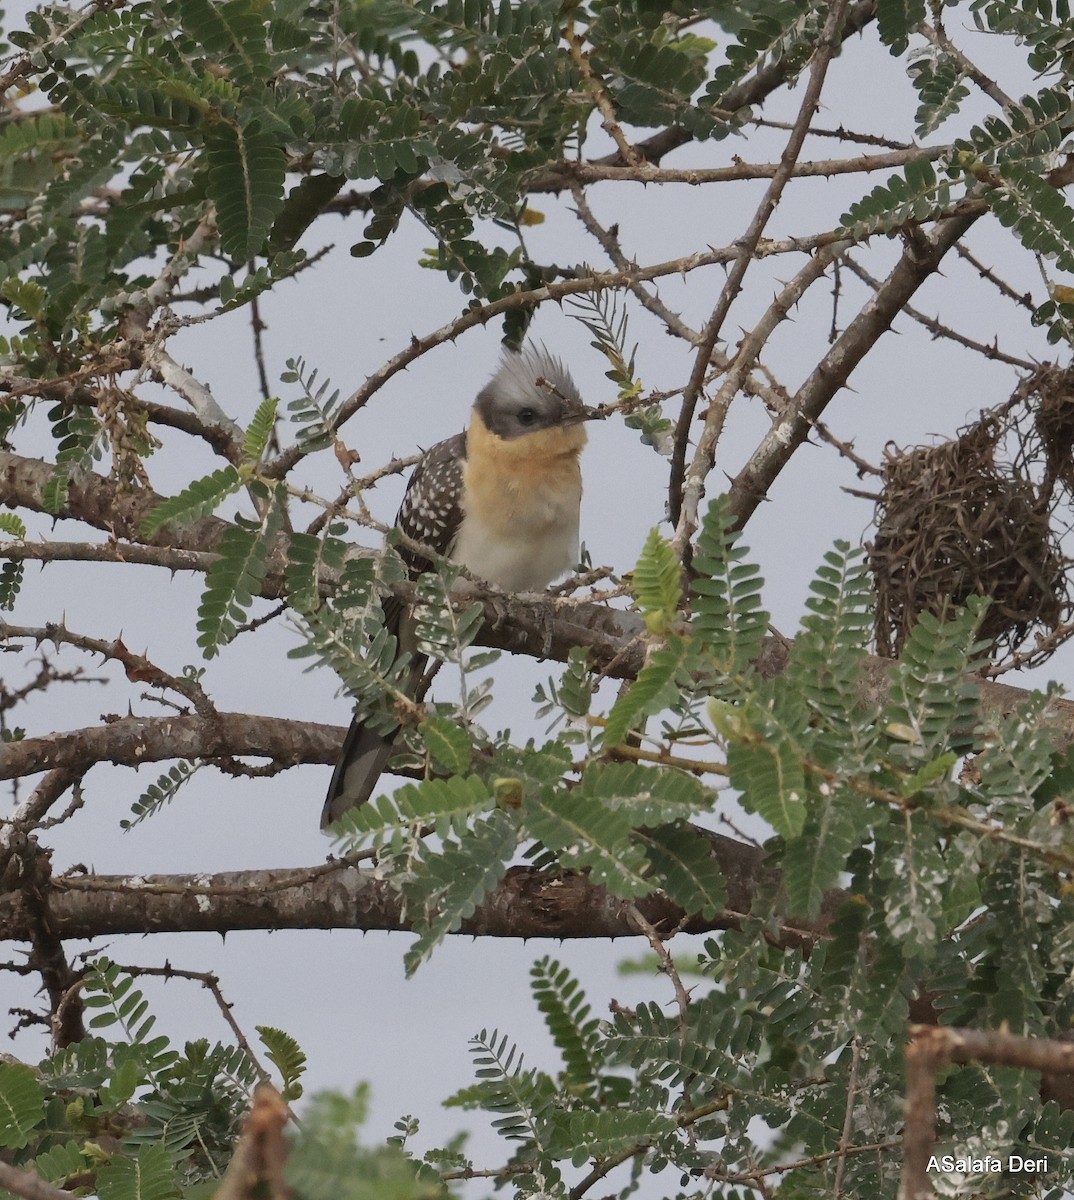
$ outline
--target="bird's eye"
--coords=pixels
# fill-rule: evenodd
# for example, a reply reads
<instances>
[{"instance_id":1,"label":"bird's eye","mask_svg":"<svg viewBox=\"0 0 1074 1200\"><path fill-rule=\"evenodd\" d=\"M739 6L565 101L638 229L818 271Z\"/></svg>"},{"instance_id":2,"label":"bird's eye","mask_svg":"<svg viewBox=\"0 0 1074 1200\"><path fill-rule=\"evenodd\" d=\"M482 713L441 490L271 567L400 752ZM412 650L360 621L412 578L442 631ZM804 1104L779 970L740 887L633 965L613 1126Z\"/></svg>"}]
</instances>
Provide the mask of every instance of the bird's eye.
<instances>
[{"instance_id":1,"label":"bird's eye","mask_svg":"<svg viewBox=\"0 0 1074 1200\"><path fill-rule=\"evenodd\" d=\"M533 425L538 420L538 415L536 410L527 406L518 411L517 418L520 424L527 426Z\"/></svg>"}]
</instances>

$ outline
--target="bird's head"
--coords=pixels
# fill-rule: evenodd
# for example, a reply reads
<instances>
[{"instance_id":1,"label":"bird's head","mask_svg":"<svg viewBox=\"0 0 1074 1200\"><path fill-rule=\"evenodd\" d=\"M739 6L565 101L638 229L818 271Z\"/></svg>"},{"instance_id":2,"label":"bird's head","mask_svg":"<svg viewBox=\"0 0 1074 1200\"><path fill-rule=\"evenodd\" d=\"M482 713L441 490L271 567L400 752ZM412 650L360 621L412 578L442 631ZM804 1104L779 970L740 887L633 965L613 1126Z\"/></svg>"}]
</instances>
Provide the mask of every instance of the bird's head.
<instances>
[{"instance_id":1,"label":"bird's head","mask_svg":"<svg viewBox=\"0 0 1074 1200\"><path fill-rule=\"evenodd\" d=\"M510 440L549 430L577 426L596 415L594 410L584 405L578 390L565 366L543 346L530 345L519 352L506 351L494 376L478 395L474 408L486 428L497 437ZM578 430L580 442L584 442L584 434Z\"/></svg>"}]
</instances>

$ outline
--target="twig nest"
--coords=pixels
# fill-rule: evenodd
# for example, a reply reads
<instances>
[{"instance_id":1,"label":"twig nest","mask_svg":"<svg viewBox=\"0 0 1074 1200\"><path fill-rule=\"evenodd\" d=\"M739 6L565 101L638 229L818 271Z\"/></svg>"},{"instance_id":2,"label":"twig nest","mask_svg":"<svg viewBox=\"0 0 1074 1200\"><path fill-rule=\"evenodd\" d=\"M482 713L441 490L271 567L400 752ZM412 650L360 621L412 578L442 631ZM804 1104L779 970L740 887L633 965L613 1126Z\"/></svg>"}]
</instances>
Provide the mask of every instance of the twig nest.
<instances>
[{"instance_id":1,"label":"twig nest","mask_svg":"<svg viewBox=\"0 0 1074 1200\"><path fill-rule=\"evenodd\" d=\"M883 466L884 487L876 512L877 535L869 553L877 594L876 638L878 654L897 657L919 615L927 612L937 616L977 594L991 600L980 634L992 642L994 658L1016 653L1043 632L1053 630L1070 610L1070 596L1059 540L1051 525L1051 493L1043 463L1036 482L1026 472L1026 455L1016 455L1019 466L999 460L999 452L1018 431L1014 400L1002 409L986 414L952 441L903 451L888 447ZM1074 398L1067 392L1061 405L1056 401L1052 423L1054 444L1068 436L1067 463L1074 440Z\"/></svg>"},{"instance_id":2,"label":"twig nest","mask_svg":"<svg viewBox=\"0 0 1074 1200\"><path fill-rule=\"evenodd\" d=\"M1048 365L1040 367L1027 382L1030 395L1036 399L1033 408L1034 427L1040 446L1039 454L1044 466L1043 491L1049 498L1053 493L1056 485L1061 484L1068 490L1074 487L1074 370Z\"/></svg>"}]
</instances>

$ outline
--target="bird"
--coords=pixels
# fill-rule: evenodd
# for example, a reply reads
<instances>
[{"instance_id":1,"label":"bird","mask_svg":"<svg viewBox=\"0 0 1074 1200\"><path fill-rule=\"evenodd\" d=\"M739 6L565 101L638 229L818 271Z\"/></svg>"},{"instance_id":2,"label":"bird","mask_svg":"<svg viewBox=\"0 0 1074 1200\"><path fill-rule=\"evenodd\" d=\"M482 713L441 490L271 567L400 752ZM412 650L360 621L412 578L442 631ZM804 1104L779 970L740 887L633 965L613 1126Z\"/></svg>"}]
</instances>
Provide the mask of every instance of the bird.
<instances>
[{"instance_id":1,"label":"bird","mask_svg":"<svg viewBox=\"0 0 1074 1200\"><path fill-rule=\"evenodd\" d=\"M520 350L505 350L496 371L473 403L468 429L427 449L413 471L395 522L405 539L400 551L412 579L433 566L430 558L414 548L415 543L464 567L472 575L508 592L539 592L578 563L582 481L580 456L587 440L585 422L600 414L586 405L565 365L542 345L531 344ZM322 830L335 823L346 811L368 802L390 757L399 729L373 728L355 714L330 782L321 821ZM384 605L386 627L397 636L400 652L414 649L405 606L390 599ZM425 656L413 653L409 675L411 691L418 690L427 662Z\"/></svg>"}]
</instances>

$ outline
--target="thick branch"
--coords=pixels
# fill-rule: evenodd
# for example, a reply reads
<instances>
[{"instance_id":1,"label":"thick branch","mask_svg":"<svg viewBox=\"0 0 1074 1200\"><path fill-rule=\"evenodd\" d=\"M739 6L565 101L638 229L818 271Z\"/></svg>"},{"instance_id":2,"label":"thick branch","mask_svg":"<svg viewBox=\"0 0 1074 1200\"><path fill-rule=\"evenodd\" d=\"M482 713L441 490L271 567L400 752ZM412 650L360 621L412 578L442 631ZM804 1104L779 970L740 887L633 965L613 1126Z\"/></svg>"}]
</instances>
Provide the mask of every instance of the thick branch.
<instances>
[{"instance_id":1,"label":"thick branch","mask_svg":"<svg viewBox=\"0 0 1074 1200\"><path fill-rule=\"evenodd\" d=\"M1029 1038L1012 1034L1004 1030L983 1030L915 1024L911 1029L911 1039L906 1050L906 1069L905 1126L903 1139L904 1163L900 1193L901 1200L927 1200L934 1195L928 1165L936 1146L936 1081L938 1073L949 1063L983 1063L1034 1070L1051 1077L1074 1072L1074 1044L1056 1040Z\"/></svg>"},{"instance_id":2,"label":"thick branch","mask_svg":"<svg viewBox=\"0 0 1074 1200\"><path fill-rule=\"evenodd\" d=\"M24 1170L0 1161L0 1187L25 1200L75 1200L75 1193L64 1190L54 1186L33 1170Z\"/></svg>"},{"instance_id":3,"label":"thick branch","mask_svg":"<svg viewBox=\"0 0 1074 1200\"><path fill-rule=\"evenodd\" d=\"M72 518L108 533L113 537L134 542L145 542L139 531L146 517L164 498L147 487L133 491L124 488L116 481L92 472L84 472L70 480L67 503L61 513L55 515ZM45 489L56 476L56 468L49 463L0 450L0 506L46 513ZM229 522L213 517L207 517L179 530L166 529L158 533L152 543L198 552L212 550L229 527Z\"/></svg>"},{"instance_id":4,"label":"thick branch","mask_svg":"<svg viewBox=\"0 0 1074 1200\"><path fill-rule=\"evenodd\" d=\"M779 416L750 459L733 481L728 496L740 527L746 523L793 454L801 446L833 397L846 383L850 375L918 289L938 269L945 254L964 236L979 214L972 212L944 220L930 238L913 237L879 291L870 299L803 384L784 413Z\"/></svg>"},{"instance_id":5,"label":"thick branch","mask_svg":"<svg viewBox=\"0 0 1074 1200\"><path fill-rule=\"evenodd\" d=\"M57 769L78 778L100 761L134 767L153 762L246 756L268 758L279 764L333 763L339 754L345 731L342 727L242 713L219 713L211 716L173 715L152 718L128 717L95 726L0 744L0 781ZM638 615L587 604L567 611L553 622L550 657L565 661L571 646L587 645L593 667L615 678L634 678L645 660ZM506 606L499 600L488 602L486 623L478 643L536 657L546 656L549 627L547 605L513 599ZM886 658L866 659L863 701L883 705L894 663ZM976 680L984 710L1006 712L1027 695L1025 690L992 681ZM770 678L783 674L790 646L783 638L768 638L755 665L762 676ZM1050 718L1063 742L1074 742L1074 702L1054 698Z\"/></svg>"},{"instance_id":6,"label":"thick branch","mask_svg":"<svg viewBox=\"0 0 1074 1200\"><path fill-rule=\"evenodd\" d=\"M220 713L210 718L192 715L148 718L127 717L98 726L0 744L0 779L14 779L44 771L59 770L83 772L101 761L133 767L147 763L178 759L190 760L241 756L268 757L281 764L333 763L342 744L342 731L334 726L238 713Z\"/></svg>"},{"instance_id":7,"label":"thick branch","mask_svg":"<svg viewBox=\"0 0 1074 1200\"><path fill-rule=\"evenodd\" d=\"M337 868L249 871L211 875L69 877L57 879L46 901L48 922L58 938L84 938L128 933L306 928L404 931L412 928L397 893L373 872L341 864ZM615 899L582 875L551 875L529 867L515 867L457 932L473 936L578 938L638 936L628 902ZM636 903L646 920L663 931L681 927L690 933L736 926L766 875L761 850L715 834L708 834L728 884L729 909L711 920L690 918L659 894ZM0 895L0 940L25 940L33 930L33 914L21 891ZM812 937L813 929L786 927L785 938L797 944Z\"/></svg>"}]
</instances>

